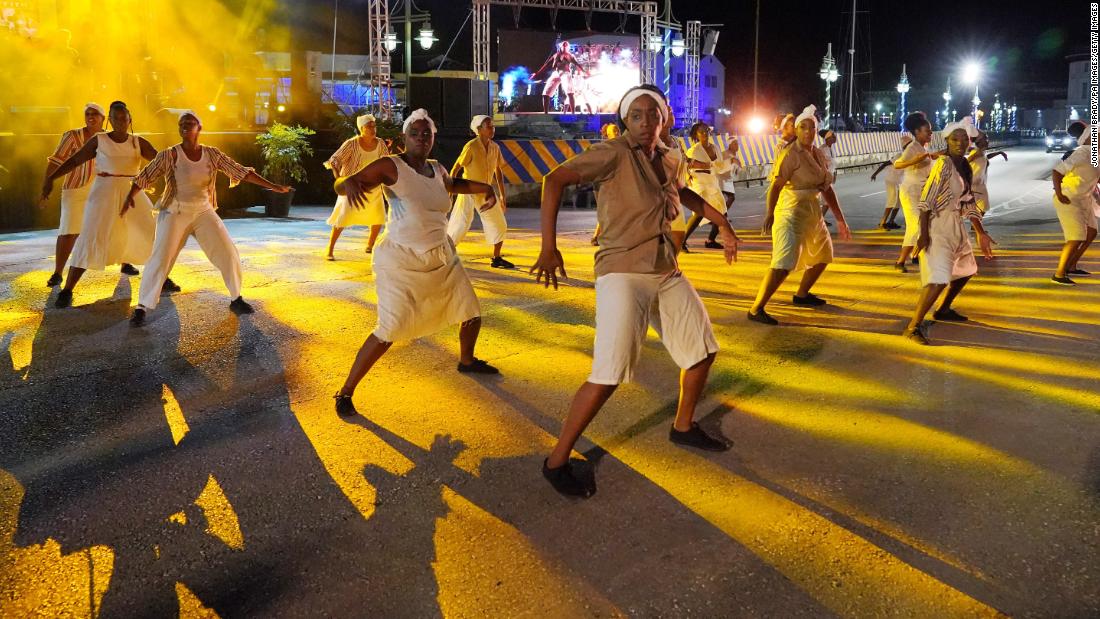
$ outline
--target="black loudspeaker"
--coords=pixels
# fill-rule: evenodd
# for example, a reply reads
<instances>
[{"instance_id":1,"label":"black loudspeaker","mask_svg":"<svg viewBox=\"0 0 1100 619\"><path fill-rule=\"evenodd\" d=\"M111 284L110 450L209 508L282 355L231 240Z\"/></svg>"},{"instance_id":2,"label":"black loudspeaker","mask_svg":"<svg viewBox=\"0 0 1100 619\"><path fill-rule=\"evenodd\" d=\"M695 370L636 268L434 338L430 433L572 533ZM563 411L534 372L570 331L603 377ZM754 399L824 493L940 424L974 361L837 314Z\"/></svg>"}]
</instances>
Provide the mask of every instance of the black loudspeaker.
<instances>
[{"instance_id":1,"label":"black loudspeaker","mask_svg":"<svg viewBox=\"0 0 1100 619\"><path fill-rule=\"evenodd\" d=\"M452 78L412 77L411 84L410 109L425 108L441 129L467 129L472 117L479 114L490 115L489 81Z\"/></svg>"},{"instance_id":2,"label":"black loudspeaker","mask_svg":"<svg viewBox=\"0 0 1100 619\"><path fill-rule=\"evenodd\" d=\"M701 56L712 56L715 52L719 35L719 31L715 30L706 30L703 35L703 42L701 50Z\"/></svg>"}]
</instances>

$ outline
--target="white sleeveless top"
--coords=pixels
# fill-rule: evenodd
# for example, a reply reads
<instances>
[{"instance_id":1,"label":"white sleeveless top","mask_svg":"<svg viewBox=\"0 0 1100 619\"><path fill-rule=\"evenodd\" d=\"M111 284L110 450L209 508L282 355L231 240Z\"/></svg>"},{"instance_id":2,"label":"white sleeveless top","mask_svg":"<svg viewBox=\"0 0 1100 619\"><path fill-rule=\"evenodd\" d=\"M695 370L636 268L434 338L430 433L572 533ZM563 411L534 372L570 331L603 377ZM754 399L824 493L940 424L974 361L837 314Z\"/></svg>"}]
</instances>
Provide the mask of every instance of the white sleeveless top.
<instances>
[{"instance_id":1,"label":"white sleeveless top","mask_svg":"<svg viewBox=\"0 0 1100 619\"><path fill-rule=\"evenodd\" d=\"M926 158L919 163L909 166L903 170L902 183L907 186L923 186L928 177L934 161ZM909 160L915 159L919 155L929 152L927 148L914 139L904 150L900 159Z\"/></svg>"},{"instance_id":2,"label":"white sleeveless top","mask_svg":"<svg viewBox=\"0 0 1100 619\"><path fill-rule=\"evenodd\" d=\"M416 172L399 155L389 155L397 170L397 181L392 185L383 185L382 189L389 204L386 226L386 233L389 241L411 249L418 253L425 253L446 243L448 239L446 232L448 222L447 215L451 207L451 202L444 179L448 177L447 171L436 160L428 160L434 171L434 178L429 178Z\"/></svg>"},{"instance_id":3,"label":"white sleeveless top","mask_svg":"<svg viewBox=\"0 0 1100 619\"><path fill-rule=\"evenodd\" d=\"M95 169L97 173L106 173L117 176L136 176L140 171L142 159L138 138L132 135L124 142L120 144L111 139L106 132L97 133L97 144L95 160Z\"/></svg>"},{"instance_id":4,"label":"white sleeveless top","mask_svg":"<svg viewBox=\"0 0 1100 619\"><path fill-rule=\"evenodd\" d=\"M210 166L205 150L201 150L201 156L198 162L191 161L180 146L176 146L178 151L174 171L177 193L175 197L179 203L193 208L209 206L213 208L210 202L209 182L211 177Z\"/></svg>"}]
</instances>

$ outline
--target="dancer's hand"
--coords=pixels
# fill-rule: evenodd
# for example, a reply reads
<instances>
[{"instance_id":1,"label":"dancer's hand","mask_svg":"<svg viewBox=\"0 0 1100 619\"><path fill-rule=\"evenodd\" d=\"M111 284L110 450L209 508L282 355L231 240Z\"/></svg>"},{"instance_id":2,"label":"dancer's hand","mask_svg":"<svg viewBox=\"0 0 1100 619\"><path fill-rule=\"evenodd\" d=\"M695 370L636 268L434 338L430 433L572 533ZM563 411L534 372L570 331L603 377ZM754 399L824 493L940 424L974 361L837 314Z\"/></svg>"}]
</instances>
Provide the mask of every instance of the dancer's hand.
<instances>
[{"instance_id":1,"label":"dancer's hand","mask_svg":"<svg viewBox=\"0 0 1100 619\"><path fill-rule=\"evenodd\" d=\"M52 192L53 184L53 180L47 179L43 182L41 194L38 205L38 208L44 208Z\"/></svg>"},{"instance_id":2,"label":"dancer's hand","mask_svg":"<svg viewBox=\"0 0 1100 619\"><path fill-rule=\"evenodd\" d=\"M1057 200L1064 204L1071 204L1071 200L1060 191L1056 193Z\"/></svg>"},{"instance_id":3,"label":"dancer's hand","mask_svg":"<svg viewBox=\"0 0 1100 619\"><path fill-rule=\"evenodd\" d=\"M135 206L134 199L133 195L128 195L121 208L120 213L120 218L125 216L127 210Z\"/></svg>"},{"instance_id":4,"label":"dancer's hand","mask_svg":"<svg viewBox=\"0 0 1100 619\"><path fill-rule=\"evenodd\" d=\"M483 205L479 207L479 211L483 213L493 208L497 204L497 200L496 196L492 194L488 194L486 197L486 201Z\"/></svg>"},{"instance_id":5,"label":"dancer's hand","mask_svg":"<svg viewBox=\"0 0 1100 619\"><path fill-rule=\"evenodd\" d=\"M852 240L852 236L851 231L845 219L837 219L837 233L839 241L847 242Z\"/></svg>"},{"instance_id":6,"label":"dancer's hand","mask_svg":"<svg viewBox=\"0 0 1100 619\"><path fill-rule=\"evenodd\" d=\"M874 172L870 177L870 178L872 182L876 181L876 179L878 172Z\"/></svg>"},{"instance_id":7,"label":"dancer's hand","mask_svg":"<svg viewBox=\"0 0 1100 619\"><path fill-rule=\"evenodd\" d=\"M344 190L348 203L354 208L358 210L365 208L367 201L367 193L359 182L355 178L353 175L343 180L342 186Z\"/></svg>"},{"instance_id":8,"label":"dancer's hand","mask_svg":"<svg viewBox=\"0 0 1100 619\"><path fill-rule=\"evenodd\" d=\"M722 245L724 246L724 253L727 264L731 264L737 260L738 246L740 241L732 227L726 227L719 230Z\"/></svg>"},{"instance_id":9,"label":"dancer's hand","mask_svg":"<svg viewBox=\"0 0 1100 619\"><path fill-rule=\"evenodd\" d=\"M922 252L927 249L930 243L930 238L926 231L922 231L918 237L915 247L915 251L918 253Z\"/></svg>"},{"instance_id":10,"label":"dancer's hand","mask_svg":"<svg viewBox=\"0 0 1100 619\"><path fill-rule=\"evenodd\" d=\"M770 234L774 223L774 213L769 213L766 217L763 223L761 233L766 236Z\"/></svg>"},{"instance_id":11,"label":"dancer's hand","mask_svg":"<svg viewBox=\"0 0 1100 619\"><path fill-rule=\"evenodd\" d=\"M992 247L997 244L988 233L984 232L979 235L979 242L980 248L984 257L989 260L993 260L994 256Z\"/></svg>"},{"instance_id":12,"label":"dancer's hand","mask_svg":"<svg viewBox=\"0 0 1100 619\"><path fill-rule=\"evenodd\" d=\"M283 185L273 184L270 190L277 193L284 194L289 192L293 189L288 185Z\"/></svg>"},{"instance_id":13,"label":"dancer's hand","mask_svg":"<svg viewBox=\"0 0 1100 619\"><path fill-rule=\"evenodd\" d=\"M536 274L536 283L542 283L544 287L548 287L552 284L555 290L559 289L557 277L559 273L562 278L568 278L564 266L564 262L560 252L556 247L549 250L543 249L535 263L530 269L530 273Z\"/></svg>"}]
</instances>

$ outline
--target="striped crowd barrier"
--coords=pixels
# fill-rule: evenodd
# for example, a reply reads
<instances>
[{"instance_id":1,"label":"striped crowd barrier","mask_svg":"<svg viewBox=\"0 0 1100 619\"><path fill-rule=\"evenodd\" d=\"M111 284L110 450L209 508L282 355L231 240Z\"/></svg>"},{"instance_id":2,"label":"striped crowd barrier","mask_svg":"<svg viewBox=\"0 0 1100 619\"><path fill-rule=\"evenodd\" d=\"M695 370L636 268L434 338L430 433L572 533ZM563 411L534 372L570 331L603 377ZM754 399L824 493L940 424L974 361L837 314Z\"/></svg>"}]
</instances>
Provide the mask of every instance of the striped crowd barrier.
<instances>
[{"instance_id":1,"label":"striped crowd barrier","mask_svg":"<svg viewBox=\"0 0 1100 619\"><path fill-rule=\"evenodd\" d=\"M504 181L509 184L538 183L553 168L586 149L597 140L498 140L504 162ZM885 158L894 156L901 151L901 133L890 132L856 133L838 132L833 151L834 157L850 157L880 154ZM728 149L732 140L736 139L739 145L739 158L745 166L765 166L774 162L779 136L774 134L742 135L719 134L712 137L722 151ZM941 150L947 147L939 133L935 131L931 145L932 150ZM676 136L681 146L686 149L691 145L686 137Z\"/></svg>"}]
</instances>

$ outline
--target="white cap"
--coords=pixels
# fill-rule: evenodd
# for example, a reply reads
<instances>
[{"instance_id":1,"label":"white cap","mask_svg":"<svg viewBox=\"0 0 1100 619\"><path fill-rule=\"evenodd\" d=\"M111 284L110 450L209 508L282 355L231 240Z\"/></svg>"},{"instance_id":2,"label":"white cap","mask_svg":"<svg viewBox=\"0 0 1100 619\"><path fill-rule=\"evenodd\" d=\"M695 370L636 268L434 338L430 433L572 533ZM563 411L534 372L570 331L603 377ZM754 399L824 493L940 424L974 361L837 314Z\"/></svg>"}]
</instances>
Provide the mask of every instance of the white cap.
<instances>
[{"instance_id":1,"label":"white cap","mask_svg":"<svg viewBox=\"0 0 1100 619\"><path fill-rule=\"evenodd\" d=\"M178 117L178 122L187 116L193 117L198 123L201 128L202 122L200 117L192 110L187 109L179 112Z\"/></svg>"},{"instance_id":2,"label":"white cap","mask_svg":"<svg viewBox=\"0 0 1100 619\"><path fill-rule=\"evenodd\" d=\"M974 138L978 136L980 132L974 124L971 116L965 116L962 120L947 125L941 132L942 137L946 139L950 134L959 129L963 129L970 138Z\"/></svg>"},{"instance_id":3,"label":"white cap","mask_svg":"<svg viewBox=\"0 0 1100 619\"><path fill-rule=\"evenodd\" d=\"M801 114L795 119L795 126L797 127L803 120L810 119L814 121L814 131L816 135L818 127L818 120L816 116L816 106L812 104L805 107Z\"/></svg>"},{"instance_id":4,"label":"white cap","mask_svg":"<svg viewBox=\"0 0 1100 619\"><path fill-rule=\"evenodd\" d=\"M356 118L356 123L357 129L360 129L369 123L376 122L376 118L371 114L364 114L366 115L361 115Z\"/></svg>"},{"instance_id":5,"label":"white cap","mask_svg":"<svg viewBox=\"0 0 1100 619\"><path fill-rule=\"evenodd\" d=\"M404 121L402 127L402 132L405 133L413 122L420 120L425 120L428 122L433 134L437 133L436 126L426 110L422 108L419 108L411 113Z\"/></svg>"},{"instance_id":6,"label":"white cap","mask_svg":"<svg viewBox=\"0 0 1100 619\"><path fill-rule=\"evenodd\" d=\"M662 124L667 120L668 109L668 105L662 93L638 86L636 86L626 92L620 102L618 109L620 118L625 120L630 106L635 100L642 96L649 96L657 102Z\"/></svg>"},{"instance_id":7,"label":"white cap","mask_svg":"<svg viewBox=\"0 0 1100 619\"><path fill-rule=\"evenodd\" d=\"M478 129L482 124L486 120L490 119L490 116L484 115L475 115L472 119L470 125L470 130L477 134Z\"/></svg>"},{"instance_id":8,"label":"white cap","mask_svg":"<svg viewBox=\"0 0 1100 619\"><path fill-rule=\"evenodd\" d=\"M106 112L102 106L94 102L87 102L84 107L84 112L90 109L94 110L106 118Z\"/></svg>"}]
</instances>

